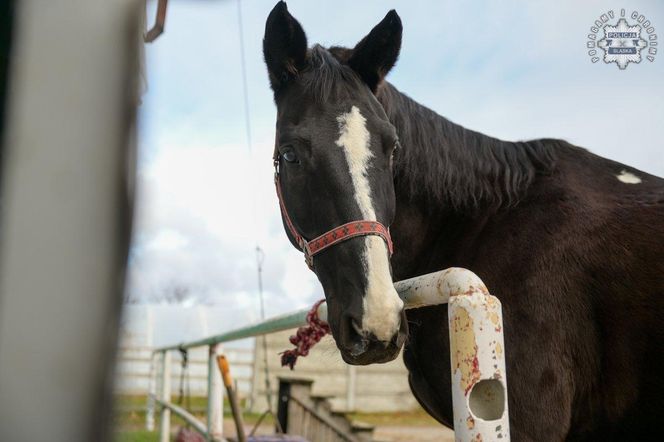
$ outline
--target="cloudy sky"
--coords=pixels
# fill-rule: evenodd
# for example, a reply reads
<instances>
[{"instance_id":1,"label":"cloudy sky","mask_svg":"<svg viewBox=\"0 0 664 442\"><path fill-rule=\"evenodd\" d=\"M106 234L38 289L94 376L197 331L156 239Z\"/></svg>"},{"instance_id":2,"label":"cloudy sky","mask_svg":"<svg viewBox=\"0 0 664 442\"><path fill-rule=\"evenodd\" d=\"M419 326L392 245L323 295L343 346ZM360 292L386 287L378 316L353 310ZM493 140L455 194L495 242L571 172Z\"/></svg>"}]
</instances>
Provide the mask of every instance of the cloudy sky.
<instances>
[{"instance_id":1,"label":"cloudy sky","mask_svg":"<svg viewBox=\"0 0 664 442\"><path fill-rule=\"evenodd\" d=\"M268 316L308 305L323 295L318 282L303 262L302 255L291 247L282 228L272 180L271 155L273 149L275 112L260 51L264 22L275 1L242 1L242 7L252 143L246 137L237 0L199 1L170 1L165 35L145 48L148 89L140 110L139 186L134 244L131 252L128 297L135 303L155 302L178 287L188 290L189 303L227 305L229 327L259 318L256 271L256 245L264 250L264 282ZM510 1L493 2L425 1L320 1L290 0L288 9L303 24L310 43L354 45L393 7L405 23L401 59L388 78L399 89L459 124L503 139L516 140L540 137L560 137L599 154L664 177L664 54L621 71L615 64L591 63L586 48L587 35L594 20L613 7L617 12L629 2L628 14L635 10L645 15L664 38L664 4L660 0L620 2L608 1Z\"/></svg>"}]
</instances>

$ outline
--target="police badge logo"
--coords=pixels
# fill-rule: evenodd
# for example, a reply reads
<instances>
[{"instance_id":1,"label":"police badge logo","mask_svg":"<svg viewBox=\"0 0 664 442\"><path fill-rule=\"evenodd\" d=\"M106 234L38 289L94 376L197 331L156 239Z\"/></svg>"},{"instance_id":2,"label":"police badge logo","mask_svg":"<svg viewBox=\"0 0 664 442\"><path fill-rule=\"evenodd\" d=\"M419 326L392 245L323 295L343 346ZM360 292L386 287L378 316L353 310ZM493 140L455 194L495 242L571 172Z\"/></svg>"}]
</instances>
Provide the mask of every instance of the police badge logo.
<instances>
[{"instance_id":1,"label":"police badge logo","mask_svg":"<svg viewBox=\"0 0 664 442\"><path fill-rule=\"evenodd\" d=\"M628 20L624 9L620 9L620 19L614 22L616 15L613 10L601 15L594 23L588 36L587 46L590 59L594 64L601 59L608 64L615 63L622 71L631 63L640 63L642 59L642 50L647 61L654 62L657 51L657 36L651 23L643 14L633 11Z\"/></svg>"},{"instance_id":2,"label":"police badge logo","mask_svg":"<svg viewBox=\"0 0 664 442\"><path fill-rule=\"evenodd\" d=\"M604 60L607 63L615 62L620 69L625 69L630 62L639 63L641 59L640 51L647 46L647 42L640 37L641 30L641 26L629 26L624 18L621 18L616 26L604 26L605 37L597 42L597 46L601 48L605 51Z\"/></svg>"}]
</instances>

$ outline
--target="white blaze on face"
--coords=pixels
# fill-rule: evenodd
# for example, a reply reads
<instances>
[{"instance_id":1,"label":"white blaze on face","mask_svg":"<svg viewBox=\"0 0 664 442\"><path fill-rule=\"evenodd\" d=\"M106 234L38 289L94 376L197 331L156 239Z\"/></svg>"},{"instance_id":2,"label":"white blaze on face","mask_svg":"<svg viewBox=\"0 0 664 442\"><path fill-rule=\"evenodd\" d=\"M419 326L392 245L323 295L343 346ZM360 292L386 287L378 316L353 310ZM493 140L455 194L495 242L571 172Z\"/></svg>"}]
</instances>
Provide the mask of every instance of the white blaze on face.
<instances>
[{"instance_id":1,"label":"white blaze on face","mask_svg":"<svg viewBox=\"0 0 664 442\"><path fill-rule=\"evenodd\" d=\"M367 289L363 299L363 307L362 330L366 333L373 333L379 340L388 341L396 334L399 328L403 303L394 288L389 269L388 252L386 243L381 237L373 235L364 236L365 248L362 259L365 267L368 281ZM361 114L357 107L353 106L349 112L337 117L340 131L340 138L335 143L344 149L345 156L348 164L353 186L355 199L361 211L363 219L373 221L377 220L371 197L371 192L367 174L370 161L373 155L370 149L370 135L366 127L366 120Z\"/></svg>"},{"instance_id":2,"label":"white blaze on face","mask_svg":"<svg viewBox=\"0 0 664 442\"><path fill-rule=\"evenodd\" d=\"M638 184L642 182L642 181L639 177L632 173L625 170L622 170L620 174L616 176L618 180L624 183L629 184Z\"/></svg>"}]
</instances>

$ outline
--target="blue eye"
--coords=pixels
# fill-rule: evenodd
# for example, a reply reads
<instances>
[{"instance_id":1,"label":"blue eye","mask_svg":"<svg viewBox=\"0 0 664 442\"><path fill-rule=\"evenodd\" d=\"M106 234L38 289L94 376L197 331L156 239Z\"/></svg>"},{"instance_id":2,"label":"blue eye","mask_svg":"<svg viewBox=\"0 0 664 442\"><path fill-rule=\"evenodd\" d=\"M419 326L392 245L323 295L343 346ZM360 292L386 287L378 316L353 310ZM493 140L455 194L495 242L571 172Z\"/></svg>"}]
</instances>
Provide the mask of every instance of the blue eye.
<instances>
[{"instance_id":1,"label":"blue eye","mask_svg":"<svg viewBox=\"0 0 664 442\"><path fill-rule=\"evenodd\" d=\"M297 162L297 157L294 152L289 150L283 153L282 152L282 157L286 162L293 163Z\"/></svg>"}]
</instances>

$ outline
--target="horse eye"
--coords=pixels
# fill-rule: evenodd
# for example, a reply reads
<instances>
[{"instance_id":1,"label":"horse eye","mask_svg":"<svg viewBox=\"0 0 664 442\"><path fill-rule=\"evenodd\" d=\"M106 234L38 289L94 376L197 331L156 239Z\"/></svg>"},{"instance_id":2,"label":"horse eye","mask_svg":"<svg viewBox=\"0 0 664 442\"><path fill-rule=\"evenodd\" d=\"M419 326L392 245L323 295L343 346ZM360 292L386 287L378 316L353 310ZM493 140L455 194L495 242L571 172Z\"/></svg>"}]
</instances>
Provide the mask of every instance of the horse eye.
<instances>
[{"instance_id":1,"label":"horse eye","mask_svg":"<svg viewBox=\"0 0 664 442\"><path fill-rule=\"evenodd\" d=\"M287 162L291 163L295 163L297 161L297 157L293 151L290 150L283 153L282 154L283 159Z\"/></svg>"}]
</instances>

